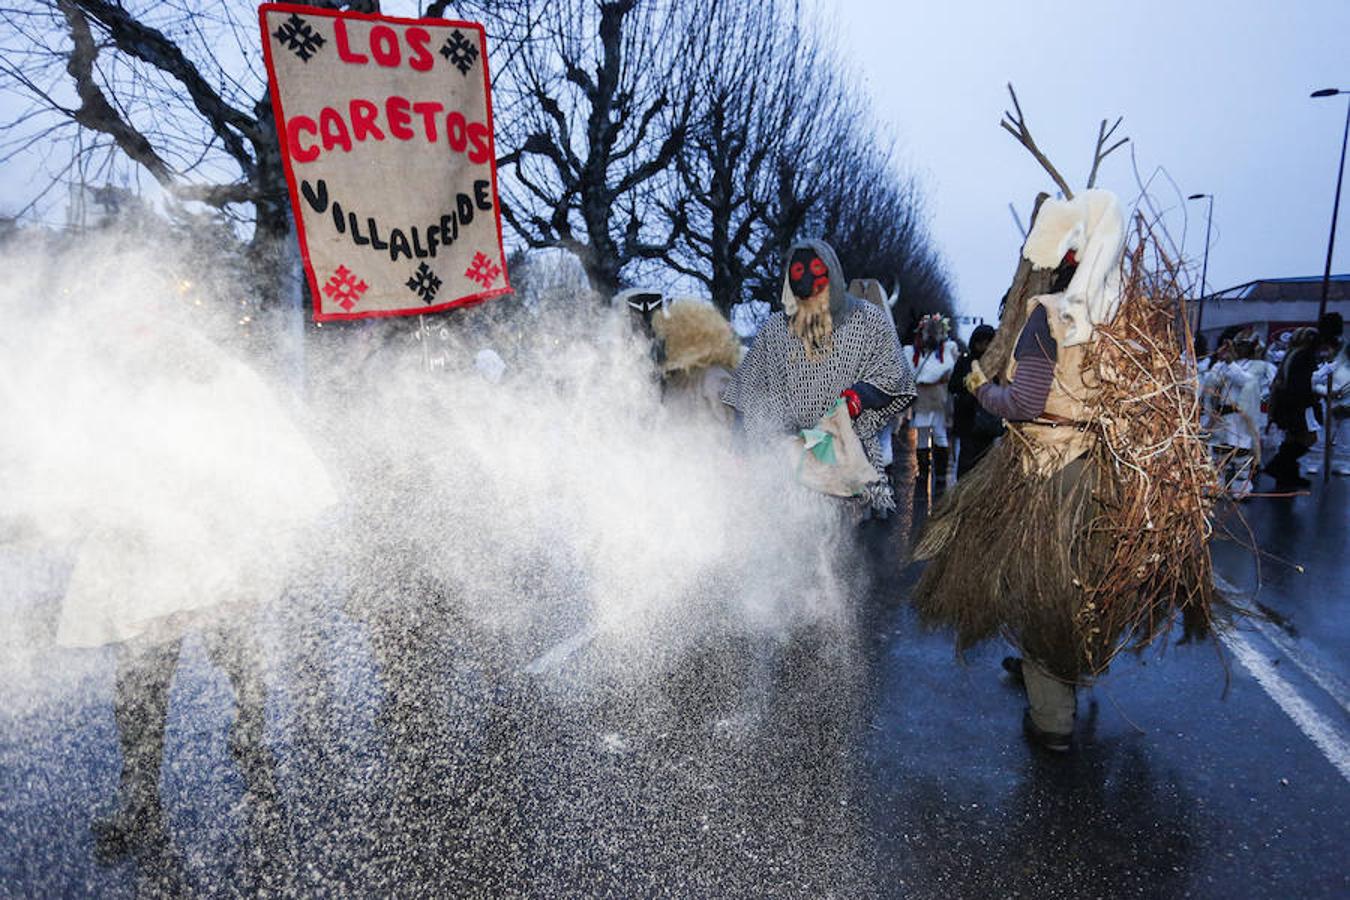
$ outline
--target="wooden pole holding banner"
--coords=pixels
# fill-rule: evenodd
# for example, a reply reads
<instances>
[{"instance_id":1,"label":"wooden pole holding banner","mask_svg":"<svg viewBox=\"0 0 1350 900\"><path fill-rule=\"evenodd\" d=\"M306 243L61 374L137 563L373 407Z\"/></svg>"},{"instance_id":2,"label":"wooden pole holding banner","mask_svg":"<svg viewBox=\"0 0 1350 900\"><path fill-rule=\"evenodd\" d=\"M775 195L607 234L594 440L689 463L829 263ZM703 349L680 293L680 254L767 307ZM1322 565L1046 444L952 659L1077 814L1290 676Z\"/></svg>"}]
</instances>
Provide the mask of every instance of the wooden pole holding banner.
<instances>
[{"instance_id":1,"label":"wooden pole holding banner","mask_svg":"<svg viewBox=\"0 0 1350 900\"><path fill-rule=\"evenodd\" d=\"M297 398L305 397L305 352L304 287L306 278L293 211L288 209L287 215L288 229L287 239L284 246L284 264L282 274L285 280L284 291L284 325L282 332L285 345L282 351L287 362L286 369L288 378Z\"/></svg>"},{"instance_id":2,"label":"wooden pole holding banner","mask_svg":"<svg viewBox=\"0 0 1350 900\"><path fill-rule=\"evenodd\" d=\"M418 316L419 324L418 333L418 337L421 347L424 370L425 374L432 372L430 354L428 342L428 335L425 318L424 314Z\"/></svg>"}]
</instances>

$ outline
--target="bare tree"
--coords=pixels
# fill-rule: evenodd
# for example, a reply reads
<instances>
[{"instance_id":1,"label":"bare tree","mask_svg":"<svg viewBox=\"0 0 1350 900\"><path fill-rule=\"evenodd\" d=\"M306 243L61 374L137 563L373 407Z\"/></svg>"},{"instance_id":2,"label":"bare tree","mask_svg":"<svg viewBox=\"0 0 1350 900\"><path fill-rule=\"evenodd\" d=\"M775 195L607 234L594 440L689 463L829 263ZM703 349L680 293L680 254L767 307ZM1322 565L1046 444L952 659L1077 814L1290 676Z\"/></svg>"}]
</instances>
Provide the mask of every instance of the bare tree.
<instances>
[{"instance_id":1,"label":"bare tree","mask_svg":"<svg viewBox=\"0 0 1350 900\"><path fill-rule=\"evenodd\" d=\"M605 295L616 291L625 268L635 261L660 259L676 244L684 225L683 205L676 200L660 218L647 214L662 208L664 180L688 130L695 88L688 73L699 65L708 30L708 18L693 2L642 0L556 0L529 9L529 26L513 68L498 82L512 113L497 119L503 145L512 149L502 160L512 167L503 181L503 212L513 229L532 246L564 246L581 257L595 290Z\"/></svg>"},{"instance_id":2,"label":"bare tree","mask_svg":"<svg viewBox=\"0 0 1350 900\"><path fill-rule=\"evenodd\" d=\"M681 193L687 204L688 221L680 247L666 258L669 266L705 285L714 303L725 312L746 298L747 285L776 281L778 259L802 226L812 204L829 188L817 176L826 168L834 149L829 136L848 132L860 118L861 102L843 86L833 50L816 37L783 2L721 5L713 14L708 59L694 74L697 110L685 146L676 161Z\"/></svg>"},{"instance_id":3,"label":"bare tree","mask_svg":"<svg viewBox=\"0 0 1350 900\"><path fill-rule=\"evenodd\" d=\"M893 312L902 333L921 314L938 312L950 315L954 304L944 268L930 241L921 192L916 183L900 174L890 149L866 133L859 133L840 143L836 164L841 169L832 180L837 186L812 216L812 225L835 246L846 274L852 277L874 277L901 298Z\"/></svg>"}]
</instances>

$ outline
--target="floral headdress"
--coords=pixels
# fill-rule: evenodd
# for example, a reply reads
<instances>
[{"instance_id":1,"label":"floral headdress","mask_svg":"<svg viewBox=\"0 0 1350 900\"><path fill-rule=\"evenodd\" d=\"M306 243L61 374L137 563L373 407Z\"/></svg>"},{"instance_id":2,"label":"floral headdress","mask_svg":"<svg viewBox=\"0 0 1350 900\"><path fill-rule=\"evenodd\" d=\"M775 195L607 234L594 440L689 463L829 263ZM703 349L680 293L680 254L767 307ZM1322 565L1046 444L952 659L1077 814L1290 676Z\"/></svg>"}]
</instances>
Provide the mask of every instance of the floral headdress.
<instances>
[{"instance_id":1,"label":"floral headdress","mask_svg":"<svg viewBox=\"0 0 1350 900\"><path fill-rule=\"evenodd\" d=\"M935 348L939 362L943 362L943 356L948 336L950 332L950 320L938 313L932 313L922 317L919 322L914 343L913 360L913 365L918 366L922 352L927 348Z\"/></svg>"}]
</instances>

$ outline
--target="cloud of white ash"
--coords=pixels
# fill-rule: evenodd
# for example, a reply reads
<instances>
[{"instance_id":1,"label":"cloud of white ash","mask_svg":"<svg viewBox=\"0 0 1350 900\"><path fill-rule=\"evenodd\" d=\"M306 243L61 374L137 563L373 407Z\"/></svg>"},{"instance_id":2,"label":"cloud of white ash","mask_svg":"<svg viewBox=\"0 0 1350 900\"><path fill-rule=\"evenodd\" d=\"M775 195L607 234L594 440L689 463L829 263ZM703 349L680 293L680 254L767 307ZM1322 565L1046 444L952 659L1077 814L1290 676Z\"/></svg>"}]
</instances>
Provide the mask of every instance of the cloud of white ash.
<instances>
[{"instance_id":1,"label":"cloud of white ash","mask_svg":"<svg viewBox=\"0 0 1350 900\"><path fill-rule=\"evenodd\" d=\"M520 666L579 632L591 636L587 652L637 679L674 664L684 649L728 634L785 640L795 629L843 620L852 594L843 526L834 502L794 490L778 456L742 450L714 423L676 419L664 408L645 346L621 316L558 287L529 308L510 296L480 308L427 317L427 352L412 321L325 325L307 349L303 401L244 355L234 316L212 317L185 294L172 261L110 242L82 244L78 256L13 245L5 268L17 274L0 287L0 313L9 325L0 339L0 476L7 545L73 560L56 637L65 645L82 646L191 627L205 613L264 604L333 603L353 619L395 621L434 594ZM492 384L471 365L475 353L490 345L506 359L505 377Z\"/></svg>"}]
</instances>

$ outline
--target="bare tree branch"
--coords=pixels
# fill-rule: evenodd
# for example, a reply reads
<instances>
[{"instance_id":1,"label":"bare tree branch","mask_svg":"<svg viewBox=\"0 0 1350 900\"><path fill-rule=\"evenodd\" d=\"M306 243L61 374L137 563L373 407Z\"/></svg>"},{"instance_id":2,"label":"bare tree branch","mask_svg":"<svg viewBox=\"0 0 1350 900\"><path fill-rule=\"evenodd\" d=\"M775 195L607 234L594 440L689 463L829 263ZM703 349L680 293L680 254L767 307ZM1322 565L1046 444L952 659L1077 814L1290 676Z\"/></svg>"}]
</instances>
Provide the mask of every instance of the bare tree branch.
<instances>
[{"instance_id":1,"label":"bare tree branch","mask_svg":"<svg viewBox=\"0 0 1350 900\"><path fill-rule=\"evenodd\" d=\"M183 85L197 110L202 114L221 138L226 149L247 174L254 168L254 157L245 144L244 139L256 142L260 137L255 119L226 103L215 89L211 87L179 48L161 32L138 21L123 7L108 0L58 0L64 6L74 4L105 27L120 50L153 66Z\"/></svg>"},{"instance_id":2,"label":"bare tree branch","mask_svg":"<svg viewBox=\"0 0 1350 900\"><path fill-rule=\"evenodd\" d=\"M1128 137L1122 138L1114 144L1104 150L1103 148L1123 121L1123 117L1119 117L1107 130L1107 120L1103 119L1100 124L1094 155L1094 159L1086 185L1087 190L1094 188L1100 164L1109 154L1129 141Z\"/></svg>"},{"instance_id":3,"label":"bare tree branch","mask_svg":"<svg viewBox=\"0 0 1350 900\"><path fill-rule=\"evenodd\" d=\"M1047 172L1058 187L1066 199L1072 199L1073 193L1066 181L1040 149L1032 137L1014 90L1010 82L1007 86L1016 114L1006 111L1000 125L1024 146Z\"/></svg>"},{"instance_id":4,"label":"bare tree branch","mask_svg":"<svg viewBox=\"0 0 1350 900\"><path fill-rule=\"evenodd\" d=\"M66 69L73 79L82 105L72 113L72 118L83 127L109 135L126 154L144 167L161 183L167 186L174 184L174 176L168 165L156 151L145 136L126 122L108 101L95 80L94 66L98 53L87 19L72 0L56 0L69 26L73 42Z\"/></svg>"}]
</instances>

